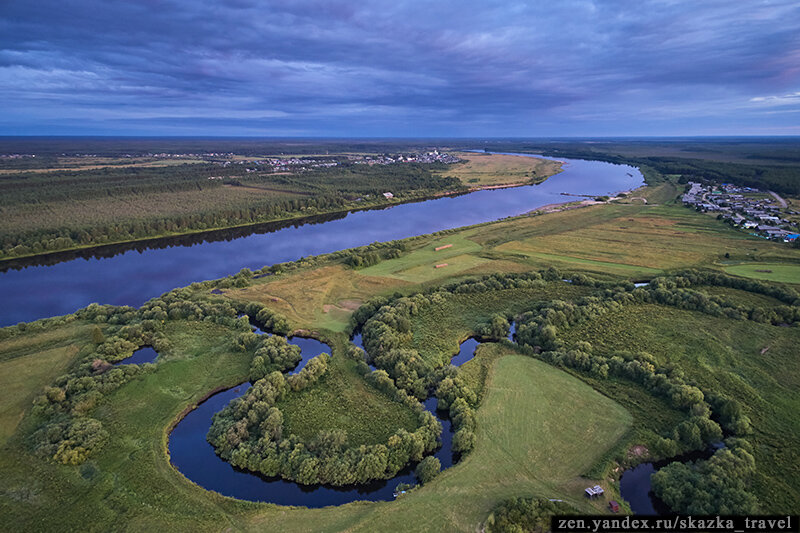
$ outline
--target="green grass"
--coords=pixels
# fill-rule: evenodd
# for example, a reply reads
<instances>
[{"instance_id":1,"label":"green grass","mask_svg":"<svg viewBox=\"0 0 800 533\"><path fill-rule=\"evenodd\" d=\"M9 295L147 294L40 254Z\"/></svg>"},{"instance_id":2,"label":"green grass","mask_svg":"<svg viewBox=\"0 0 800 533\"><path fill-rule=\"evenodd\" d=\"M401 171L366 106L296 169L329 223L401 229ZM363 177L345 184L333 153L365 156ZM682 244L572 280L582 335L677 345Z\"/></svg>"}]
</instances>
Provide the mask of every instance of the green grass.
<instances>
[{"instance_id":1,"label":"green grass","mask_svg":"<svg viewBox=\"0 0 800 533\"><path fill-rule=\"evenodd\" d=\"M438 238L427 243L422 247L395 259L385 260L373 266L358 271L360 275L369 276L394 277L408 281L419 283L452 275L454 271L460 272L485 261L465 254L481 251L482 247L473 241L469 240L466 234L462 233ZM446 263L450 266L440 269L434 269L435 265ZM453 245L449 248L436 251L435 248L448 245Z\"/></svg>"},{"instance_id":2,"label":"green grass","mask_svg":"<svg viewBox=\"0 0 800 533\"><path fill-rule=\"evenodd\" d=\"M15 431L24 414L31 405L32 400L42 391L43 387L63 373L83 347L89 344L89 326L82 323L56 328L48 331L20 336L0 343L0 444L4 443Z\"/></svg>"},{"instance_id":3,"label":"green grass","mask_svg":"<svg viewBox=\"0 0 800 533\"><path fill-rule=\"evenodd\" d=\"M675 364L703 388L725 394L741 402L755 429L751 439L755 444L755 453L759 474L755 489L765 511L786 510L800 499L800 473L793 465L800 464L800 453L794 441L800 430L800 420L797 416L800 406L800 368L797 364L797 348L800 344L800 328L786 328L745 321L734 321L693 312L653 305L639 305L625 307L567 331L564 336L573 341L586 340L600 353L610 350L646 351L654 355L661 365Z\"/></svg>"},{"instance_id":4,"label":"green grass","mask_svg":"<svg viewBox=\"0 0 800 533\"><path fill-rule=\"evenodd\" d=\"M355 361L346 359L339 351L331 360L328 372L312 387L288 395L286 399L276 404L284 416L284 433L295 434L307 442L316 437L319 431L337 429L346 431L348 436L347 446L355 446L385 443L400 427L413 432L418 426L417 417L411 409L391 400L382 393L369 385L355 371Z\"/></svg>"},{"instance_id":5,"label":"green grass","mask_svg":"<svg viewBox=\"0 0 800 533\"><path fill-rule=\"evenodd\" d=\"M794 264L768 263L750 263L723 267L727 273L744 277L776 282L800 284L800 265Z\"/></svg>"}]
</instances>

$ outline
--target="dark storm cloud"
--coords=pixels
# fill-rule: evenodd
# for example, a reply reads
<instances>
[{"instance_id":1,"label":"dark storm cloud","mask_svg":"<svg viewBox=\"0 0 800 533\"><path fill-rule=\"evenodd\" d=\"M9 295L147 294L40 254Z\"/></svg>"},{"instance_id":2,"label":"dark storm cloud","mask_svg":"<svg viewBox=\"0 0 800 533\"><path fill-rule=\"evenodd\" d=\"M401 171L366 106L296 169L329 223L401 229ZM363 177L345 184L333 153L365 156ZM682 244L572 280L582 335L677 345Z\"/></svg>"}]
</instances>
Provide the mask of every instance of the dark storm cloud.
<instances>
[{"instance_id":1,"label":"dark storm cloud","mask_svg":"<svg viewBox=\"0 0 800 533\"><path fill-rule=\"evenodd\" d=\"M800 9L796 2L665 1L460 2L318 1L267 2L243 0L38 1L6 0L0 7L0 133L94 133L336 135L562 135L724 133L735 123L742 133L797 133L800 100L790 96L800 90Z\"/></svg>"}]
</instances>

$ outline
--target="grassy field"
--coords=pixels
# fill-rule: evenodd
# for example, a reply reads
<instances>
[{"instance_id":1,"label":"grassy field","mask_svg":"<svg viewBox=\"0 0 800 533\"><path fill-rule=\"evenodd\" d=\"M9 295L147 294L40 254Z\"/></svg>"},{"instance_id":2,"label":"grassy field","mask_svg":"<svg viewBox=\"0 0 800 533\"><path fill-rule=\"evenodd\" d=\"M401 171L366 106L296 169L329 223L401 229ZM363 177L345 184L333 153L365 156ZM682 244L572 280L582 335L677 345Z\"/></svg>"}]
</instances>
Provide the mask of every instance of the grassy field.
<instances>
[{"instance_id":1,"label":"grassy field","mask_svg":"<svg viewBox=\"0 0 800 533\"><path fill-rule=\"evenodd\" d=\"M510 155L464 152L458 152L456 155L465 161L451 167L441 174L446 177L456 177L465 185L471 187L495 187L499 186L541 182L548 177L561 171L561 163L552 160Z\"/></svg>"},{"instance_id":2,"label":"grassy field","mask_svg":"<svg viewBox=\"0 0 800 533\"><path fill-rule=\"evenodd\" d=\"M652 305L627 306L569 330L565 335L573 341L584 340L591 343L596 351L620 350L645 351L653 354L661 365L677 365L703 388L723 393L740 401L753 423L755 431L753 436L759 473L757 493L765 509L777 512L800 500L800 471L785 466L800 464L800 453L794 441L800 430L800 420L796 415L800 407L800 367L797 363L797 348L800 344L800 329L779 327L747 321L732 321L699 313Z\"/></svg>"},{"instance_id":3,"label":"grassy field","mask_svg":"<svg viewBox=\"0 0 800 533\"><path fill-rule=\"evenodd\" d=\"M276 404L284 416L284 434L294 434L309 442L322 430L340 429L347 432L349 446L354 446L385 443L400 427L412 432L418 427L417 418L410 409L387 398L384 394L370 386L355 370L355 362L340 355L332 358L327 372L314 387L289 394L286 399Z\"/></svg>"},{"instance_id":4,"label":"grassy field","mask_svg":"<svg viewBox=\"0 0 800 533\"><path fill-rule=\"evenodd\" d=\"M534 495L566 499L584 511L596 510L581 495L586 482L579 475L618 441L631 424L625 410L578 380L543 363L522 356L495 354L497 361L488 377L484 403L478 411L478 439L475 451L460 464L439 476L435 481L396 502L350 504L330 509L296 509L244 502L222 497L191 484L170 466L164 453L166 427L179 411L214 387L235 384L246 374L247 360L231 351L224 331L214 325L198 325L193 331L208 349L197 357L180 357L186 348L175 343L175 360L160 364L158 371L131 383L114 394L98 414L113 438L92 462L92 472L75 467L51 465L27 454L21 446L5 446L0 457L0 468L4 481L0 494L0 516L17 531L66 530L99 531L123 527L131 532L159 529L173 531L264 530L278 527L283 531L363 531L388 530L402 522L407 530L474 531L498 500L512 496ZM580 443L593 441L591 448Z\"/></svg>"},{"instance_id":5,"label":"grassy field","mask_svg":"<svg viewBox=\"0 0 800 533\"><path fill-rule=\"evenodd\" d=\"M357 272L363 276L384 277L395 278L415 283L422 283L444 278L460 273L488 261L474 254L482 249L480 245L468 239L462 234L457 234L436 239L411 253L396 259L387 260ZM448 266L436 269L435 265L447 264ZM451 246L437 251L435 248Z\"/></svg>"},{"instance_id":6,"label":"grassy field","mask_svg":"<svg viewBox=\"0 0 800 533\"><path fill-rule=\"evenodd\" d=\"M409 284L396 278L369 276L361 274L353 275L353 271L341 265L332 265L316 269L310 269L282 276L278 276L273 280L269 278L248 288L223 291L226 296L236 300L255 301L264 304L286 316L301 328L309 329L319 327L335 331L343 331L347 326L350 315L363 301L375 295L393 291Z\"/></svg>"},{"instance_id":7,"label":"grassy field","mask_svg":"<svg viewBox=\"0 0 800 533\"><path fill-rule=\"evenodd\" d=\"M82 324L73 324L52 330L18 337L0 343L0 446L11 436L35 397L40 394L43 387L63 372L90 338L89 326Z\"/></svg>"},{"instance_id":8,"label":"grassy field","mask_svg":"<svg viewBox=\"0 0 800 533\"><path fill-rule=\"evenodd\" d=\"M734 265L725 267L724 270L730 274L750 278L776 282L800 284L800 264L770 263L750 263L746 264Z\"/></svg>"}]
</instances>

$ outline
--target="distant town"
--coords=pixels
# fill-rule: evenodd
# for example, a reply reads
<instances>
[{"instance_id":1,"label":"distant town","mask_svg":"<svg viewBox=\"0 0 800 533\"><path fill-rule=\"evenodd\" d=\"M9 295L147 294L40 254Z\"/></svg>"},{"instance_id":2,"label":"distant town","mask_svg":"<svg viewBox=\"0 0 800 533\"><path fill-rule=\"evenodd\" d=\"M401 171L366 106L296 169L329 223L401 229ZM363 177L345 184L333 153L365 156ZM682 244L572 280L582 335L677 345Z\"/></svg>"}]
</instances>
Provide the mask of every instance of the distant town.
<instances>
[{"instance_id":1,"label":"distant town","mask_svg":"<svg viewBox=\"0 0 800 533\"><path fill-rule=\"evenodd\" d=\"M718 218L732 225L769 239L793 243L800 235L798 224L795 216L800 215L797 211L789 209L785 200L775 193L747 187L741 187L729 184L715 185L706 185L695 182L688 182L689 189L682 197L683 204L702 212L718 212Z\"/></svg>"}]
</instances>

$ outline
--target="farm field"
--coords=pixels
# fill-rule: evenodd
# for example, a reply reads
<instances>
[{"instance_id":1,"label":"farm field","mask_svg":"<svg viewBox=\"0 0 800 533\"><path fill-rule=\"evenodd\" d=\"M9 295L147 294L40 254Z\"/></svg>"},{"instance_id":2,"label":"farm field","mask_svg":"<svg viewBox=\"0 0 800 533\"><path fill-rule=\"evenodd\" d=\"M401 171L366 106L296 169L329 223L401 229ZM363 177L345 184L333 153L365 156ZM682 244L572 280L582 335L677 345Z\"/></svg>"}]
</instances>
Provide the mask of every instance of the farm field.
<instances>
[{"instance_id":1,"label":"farm field","mask_svg":"<svg viewBox=\"0 0 800 533\"><path fill-rule=\"evenodd\" d=\"M745 277L769 281L797 284L800 284L800 264L770 263L752 263L748 264L733 265L725 267L724 270L728 273Z\"/></svg>"},{"instance_id":2,"label":"farm field","mask_svg":"<svg viewBox=\"0 0 800 533\"><path fill-rule=\"evenodd\" d=\"M456 155L465 161L453 166L441 174L445 177L456 177L469 187L491 187L517 185L525 183L537 183L559 172L561 168L561 163L546 159L535 159L511 155L464 152L457 152Z\"/></svg>"}]
</instances>

